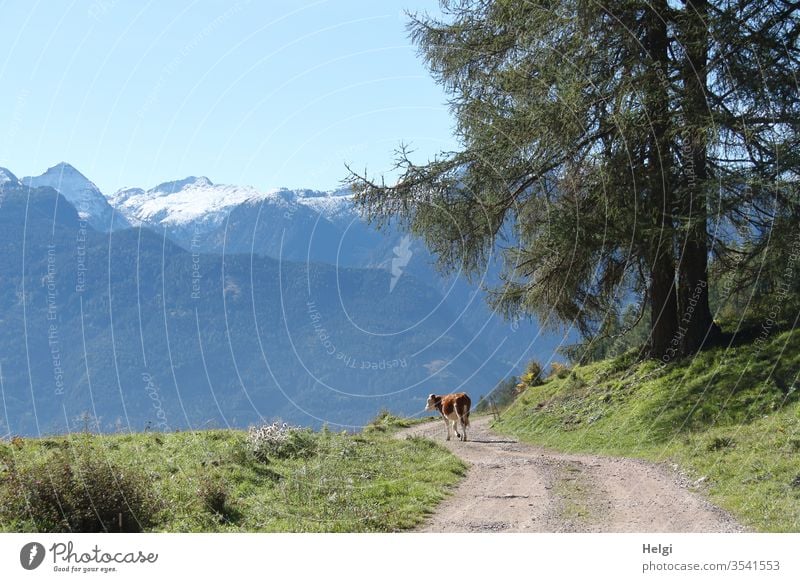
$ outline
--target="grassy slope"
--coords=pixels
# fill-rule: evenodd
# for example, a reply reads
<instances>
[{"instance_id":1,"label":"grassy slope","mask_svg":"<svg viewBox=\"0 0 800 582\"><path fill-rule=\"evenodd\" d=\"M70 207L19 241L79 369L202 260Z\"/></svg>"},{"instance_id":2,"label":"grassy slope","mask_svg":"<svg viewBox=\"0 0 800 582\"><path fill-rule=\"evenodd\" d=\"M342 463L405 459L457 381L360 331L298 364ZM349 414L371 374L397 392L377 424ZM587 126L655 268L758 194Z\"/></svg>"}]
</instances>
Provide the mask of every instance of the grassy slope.
<instances>
[{"instance_id":1,"label":"grassy slope","mask_svg":"<svg viewBox=\"0 0 800 582\"><path fill-rule=\"evenodd\" d=\"M414 526L440 501L465 472L465 464L436 444L424 439L395 439L381 430L354 435L315 433L316 453L309 458L273 460L265 464L255 460L246 450L244 432L219 430L188 433L158 433L104 436L81 434L65 437L26 440L19 446L0 444L0 460L12 458L18 463L34 463L58 450L98 448L108 460L149 473L164 508L159 514L155 531L267 531L294 532L339 531L356 532L393 531ZM228 493L230 509L222 519L202 503L197 493L198 487L209 479L222 482ZM23 518L13 519L0 517L0 531L30 531L33 525ZM0 462L0 478L4 470Z\"/></svg>"},{"instance_id":2,"label":"grassy slope","mask_svg":"<svg viewBox=\"0 0 800 582\"><path fill-rule=\"evenodd\" d=\"M786 332L770 338L765 343L710 350L690 360L675 362L661 369L653 362L633 364L624 357L577 368L569 375L526 390L495 425L497 429L527 441L564 450L623 455L676 463L694 480L701 478L711 500L735 514L744 524L761 531L800 531L800 405L797 387L800 368L800 332Z\"/></svg>"}]
</instances>

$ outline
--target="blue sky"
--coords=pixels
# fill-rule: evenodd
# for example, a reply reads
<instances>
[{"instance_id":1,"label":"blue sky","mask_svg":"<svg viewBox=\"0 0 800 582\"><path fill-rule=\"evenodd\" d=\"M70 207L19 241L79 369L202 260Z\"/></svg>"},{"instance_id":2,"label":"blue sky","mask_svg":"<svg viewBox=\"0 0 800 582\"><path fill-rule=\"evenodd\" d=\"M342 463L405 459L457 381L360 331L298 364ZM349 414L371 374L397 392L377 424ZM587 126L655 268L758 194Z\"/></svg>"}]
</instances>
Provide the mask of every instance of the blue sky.
<instances>
[{"instance_id":1,"label":"blue sky","mask_svg":"<svg viewBox=\"0 0 800 582\"><path fill-rule=\"evenodd\" d=\"M444 92L434 83L407 37L405 9L437 12L437 2L412 0L283 2L265 1L128 2L120 0L76 0L72 2L0 1L0 164L20 176L36 174L61 161L71 162L108 194L124 186L147 186L190 175L206 175L215 182L249 184L261 188L282 186L333 189L345 175L345 160L378 173L391 167L391 152L401 141L412 144L420 161L455 144Z\"/></svg>"}]
</instances>

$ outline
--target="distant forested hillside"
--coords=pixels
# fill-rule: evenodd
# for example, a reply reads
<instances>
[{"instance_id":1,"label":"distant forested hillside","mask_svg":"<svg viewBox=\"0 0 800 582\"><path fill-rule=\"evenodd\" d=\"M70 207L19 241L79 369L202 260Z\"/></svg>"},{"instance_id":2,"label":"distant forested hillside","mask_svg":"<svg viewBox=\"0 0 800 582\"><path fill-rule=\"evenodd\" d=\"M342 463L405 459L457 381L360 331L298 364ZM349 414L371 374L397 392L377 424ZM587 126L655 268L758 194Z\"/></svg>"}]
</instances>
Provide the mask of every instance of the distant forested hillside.
<instances>
[{"instance_id":1,"label":"distant forested hillside","mask_svg":"<svg viewBox=\"0 0 800 582\"><path fill-rule=\"evenodd\" d=\"M0 360L3 382L3 406L0 433L25 434L60 432L91 427L106 430L170 429L205 426L245 426L261 418L281 418L303 425L361 425L383 407L407 413L421 410L427 393L451 388L474 389L494 384L507 370L507 364L493 356L493 347L463 328L457 315L441 305L441 292L410 275L400 278L390 293L389 271L334 267L325 264L281 262L261 256L190 253L151 230L139 228L103 233L93 230L64 198L51 188L30 189L6 184L0 211L0 270L3 290L0 299Z\"/></svg>"}]
</instances>

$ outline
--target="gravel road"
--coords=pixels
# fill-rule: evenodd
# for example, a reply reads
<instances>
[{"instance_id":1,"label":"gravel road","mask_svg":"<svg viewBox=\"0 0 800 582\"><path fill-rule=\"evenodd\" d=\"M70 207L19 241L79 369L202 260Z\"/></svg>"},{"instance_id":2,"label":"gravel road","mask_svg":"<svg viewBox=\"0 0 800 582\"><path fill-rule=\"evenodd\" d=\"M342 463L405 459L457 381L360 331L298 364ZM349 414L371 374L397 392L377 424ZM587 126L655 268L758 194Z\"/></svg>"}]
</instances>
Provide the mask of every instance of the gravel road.
<instances>
[{"instance_id":1,"label":"gravel road","mask_svg":"<svg viewBox=\"0 0 800 582\"><path fill-rule=\"evenodd\" d=\"M466 444L456 440L445 443L445 424L439 421L420 425L401 431L397 436L421 435L441 442L470 465L467 475L451 496L441 503L419 531L438 532L735 532L744 530L730 515L706 501L697 490L703 486L690 483L679 473L667 467L634 459L575 454L564 454L521 443L491 431L488 417L473 418Z\"/></svg>"}]
</instances>

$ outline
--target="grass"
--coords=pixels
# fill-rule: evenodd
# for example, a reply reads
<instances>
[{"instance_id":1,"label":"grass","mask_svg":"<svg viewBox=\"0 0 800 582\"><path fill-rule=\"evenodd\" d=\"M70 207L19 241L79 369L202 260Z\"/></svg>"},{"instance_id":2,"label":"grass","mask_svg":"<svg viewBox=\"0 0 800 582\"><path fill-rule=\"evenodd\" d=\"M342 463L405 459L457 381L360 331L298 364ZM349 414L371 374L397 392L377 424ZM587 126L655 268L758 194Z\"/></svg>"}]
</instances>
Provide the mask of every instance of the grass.
<instances>
[{"instance_id":1,"label":"grass","mask_svg":"<svg viewBox=\"0 0 800 582\"><path fill-rule=\"evenodd\" d=\"M587 492L590 488L590 484L583 482L580 478L579 469L568 464L553 481L553 492L556 498L561 499L560 515L569 521L590 522L594 517L592 509L589 505Z\"/></svg>"},{"instance_id":2,"label":"grass","mask_svg":"<svg viewBox=\"0 0 800 582\"><path fill-rule=\"evenodd\" d=\"M397 416L384 409L370 423L365 426L364 431L366 434L379 433L390 433L400 429L406 428L432 421L436 418L432 416L414 418L402 417Z\"/></svg>"},{"instance_id":3,"label":"grass","mask_svg":"<svg viewBox=\"0 0 800 582\"><path fill-rule=\"evenodd\" d=\"M493 426L498 430L524 440L562 450L638 457L653 461L675 463L691 480L700 482L711 501L731 511L744 525L759 531L800 532L800 401L797 387L800 368L800 334L790 331L775 335L764 342L710 350L688 359L661 367L655 362L634 362L631 354L581 367L525 391Z\"/></svg>"},{"instance_id":4,"label":"grass","mask_svg":"<svg viewBox=\"0 0 800 582\"><path fill-rule=\"evenodd\" d=\"M424 438L396 439L386 430L354 435L333 433L327 430L311 434L313 453L303 457L257 460L248 449L245 432L220 430L177 433L151 433L102 436L83 433L61 437L17 440L0 445L0 531L24 532L41 530L29 512L15 512L10 477L12 473L46 467L59 457L79 468L78 460L88 453L103 458L114 470L136 476L151 489L158 503L152 524L144 531L191 532L242 531L253 532L389 532L415 527L465 474L466 465L440 446ZM45 474L45 481L60 477Z\"/></svg>"}]
</instances>

